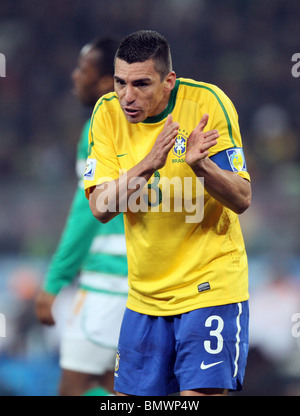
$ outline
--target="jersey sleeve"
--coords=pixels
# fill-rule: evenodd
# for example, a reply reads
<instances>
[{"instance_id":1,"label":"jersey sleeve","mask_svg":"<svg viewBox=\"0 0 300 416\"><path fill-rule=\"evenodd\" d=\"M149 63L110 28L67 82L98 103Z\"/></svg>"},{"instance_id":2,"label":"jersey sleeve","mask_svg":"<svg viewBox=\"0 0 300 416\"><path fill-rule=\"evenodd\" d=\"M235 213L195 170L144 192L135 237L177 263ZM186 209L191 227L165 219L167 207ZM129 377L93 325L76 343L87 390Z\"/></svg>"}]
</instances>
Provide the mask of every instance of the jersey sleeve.
<instances>
[{"instance_id":1,"label":"jersey sleeve","mask_svg":"<svg viewBox=\"0 0 300 416\"><path fill-rule=\"evenodd\" d=\"M218 130L220 136L217 140L217 144L210 149L209 158L223 169L230 170L244 178L250 180L250 176L247 171L247 167L245 157L243 150L242 141L236 109L231 101L223 91L216 87L210 90L214 97L210 102L208 110L209 118L207 130L216 129Z\"/></svg>"},{"instance_id":2,"label":"jersey sleeve","mask_svg":"<svg viewBox=\"0 0 300 416\"><path fill-rule=\"evenodd\" d=\"M91 212L88 202L85 197L83 191L82 180L84 168L82 168L82 162L86 160L88 147L88 136L90 121L89 119L83 128L80 140L77 146L77 157L76 166L78 181L78 186L74 196L60 241L50 263L43 286L45 291L56 295L63 287L69 285L76 277L89 250L92 241L96 233L100 223L95 219Z\"/></svg>"},{"instance_id":3,"label":"jersey sleeve","mask_svg":"<svg viewBox=\"0 0 300 416\"><path fill-rule=\"evenodd\" d=\"M45 281L43 286L45 291L56 294L64 287L70 284L76 277L89 250L91 243L95 236L98 228L98 222L92 214L87 200L84 195L82 188L78 187L74 197L64 230L57 248L53 256L47 272Z\"/></svg>"},{"instance_id":4,"label":"jersey sleeve","mask_svg":"<svg viewBox=\"0 0 300 416\"><path fill-rule=\"evenodd\" d=\"M109 118L104 118L100 107L96 107L92 119L89 134L89 148L88 155L84 177L84 185L86 198L89 198L90 188L97 185L117 179L120 174L120 167L113 143L110 137Z\"/></svg>"}]
</instances>

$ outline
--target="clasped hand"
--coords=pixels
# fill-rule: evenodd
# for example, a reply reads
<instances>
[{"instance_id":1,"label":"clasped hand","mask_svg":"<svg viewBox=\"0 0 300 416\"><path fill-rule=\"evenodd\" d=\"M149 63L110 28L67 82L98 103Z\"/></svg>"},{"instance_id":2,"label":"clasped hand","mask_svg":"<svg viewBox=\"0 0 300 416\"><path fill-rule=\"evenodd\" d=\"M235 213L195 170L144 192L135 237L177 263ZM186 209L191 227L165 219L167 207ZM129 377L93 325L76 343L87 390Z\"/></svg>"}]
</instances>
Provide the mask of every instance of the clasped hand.
<instances>
[{"instance_id":1,"label":"clasped hand","mask_svg":"<svg viewBox=\"0 0 300 416\"><path fill-rule=\"evenodd\" d=\"M218 130L214 129L206 132L203 131L208 121L209 115L204 113L199 123L189 136L187 142L185 161L191 167L205 159L208 155L211 147L217 144L217 139L219 136ZM174 122L171 113L167 118L167 119L162 131L159 135L150 153L146 156L152 169L156 170L161 168L165 165L169 152L175 143L176 136L178 135L179 127L178 122Z\"/></svg>"}]
</instances>

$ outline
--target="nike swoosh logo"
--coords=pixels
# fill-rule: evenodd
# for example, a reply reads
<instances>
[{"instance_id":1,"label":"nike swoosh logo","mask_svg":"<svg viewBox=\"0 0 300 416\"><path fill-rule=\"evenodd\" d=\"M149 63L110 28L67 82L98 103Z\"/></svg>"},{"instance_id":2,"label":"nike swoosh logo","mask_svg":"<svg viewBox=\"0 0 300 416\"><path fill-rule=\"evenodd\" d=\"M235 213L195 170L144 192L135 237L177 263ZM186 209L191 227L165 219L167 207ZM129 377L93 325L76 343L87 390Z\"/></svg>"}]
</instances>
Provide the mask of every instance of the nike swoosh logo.
<instances>
[{"instance_id":1,"label":"nike swoosh logo","mask_svg":"<svg viewBox=\"0 0 300 416\"><path fill-rule=\"evenodd\" d=\"M209 364L204 364L204 360L199 367L203 370L205 370L209 368L219 364L223 362L224 361L221 361Z\"/></svg>"},{"instance_id":2,"label":"nike swoosh logo","mask_svg":"<svg viewBox=\"0 0 300 416\"><path fill-rule=\"evenodd\" d=\"M117 157L121 157L127 155L129 153L127 153L123 154L117 155Z\"/></svg>"}]
</instances>

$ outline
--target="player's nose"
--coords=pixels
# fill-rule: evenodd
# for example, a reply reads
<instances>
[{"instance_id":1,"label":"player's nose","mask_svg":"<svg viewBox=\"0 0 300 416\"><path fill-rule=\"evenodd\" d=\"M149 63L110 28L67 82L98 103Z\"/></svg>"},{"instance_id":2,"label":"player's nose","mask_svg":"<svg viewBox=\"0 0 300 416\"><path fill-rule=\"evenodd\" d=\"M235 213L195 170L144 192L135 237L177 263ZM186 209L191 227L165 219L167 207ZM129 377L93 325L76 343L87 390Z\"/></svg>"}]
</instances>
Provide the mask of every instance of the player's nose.
<instances>
[{"instance_id":1,"label":"player's nose","mask_svg":"<svg viewBox=\"0 0 300 416\"><path fill-rule=\"evenodd\" d=\"M136 96L135 92L134 87L130 86L126 86L124 97L126 104L130 104L134 102L136 98Z\"/></svg>"}]
</instances>

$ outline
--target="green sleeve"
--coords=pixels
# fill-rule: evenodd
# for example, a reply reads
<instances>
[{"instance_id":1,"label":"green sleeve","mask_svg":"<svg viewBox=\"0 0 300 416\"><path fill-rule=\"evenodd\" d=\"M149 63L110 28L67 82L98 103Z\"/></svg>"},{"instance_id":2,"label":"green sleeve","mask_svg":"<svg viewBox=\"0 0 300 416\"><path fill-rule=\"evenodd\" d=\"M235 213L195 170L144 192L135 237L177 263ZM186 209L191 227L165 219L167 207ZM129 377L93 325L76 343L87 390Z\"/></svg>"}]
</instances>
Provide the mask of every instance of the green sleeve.
<instances>
[{"instance_id":1,"label":"green sleeve","mask_svg":"<svg viewBox=\"0 0 300 416\"><path fill-rule=\"evenodd\" d=\"M69 214L59 243L50 263L44 284L44 290L53 294L57 294L64 286L68 285L75 279L88 252L92 241L99 227L99 223L94 217L91 212L88 201L85 197L84 192L80 185L81 179L83 172L78 172L79 184L73 199ZM88 135L90 120L88 120L83 128L80 140L77 147L77 163L82 162L87 159Z\"/></svg>"},{"instance_id":2,"label":"green sleeve","mask_svg":"<svg viewBox=\"0 0 300 416\"><path fill-rule=\"evenodd\" d=\"M70 284L76 277L85 258L89 250L91 243L97 232L99 224L92 214L87 200L82 189L78 188L74 197L66 224L58 246L49 267L44 284L44 290L51 293L56 294L65 286Z\"/></svg>"},{"instance_id":3,"label":"green sleeve","mask_svg":"<svg viewBox=\"0 0 300 416\"><path fill-rule=\"evenodd\" d=\"M90 122L90 118L85 124L82 130L81 137L79 142L77 146L77 160L87 159L88 155L88 148L89 140L88 135L89 137Z\"/></svg>"}]
</instances>

